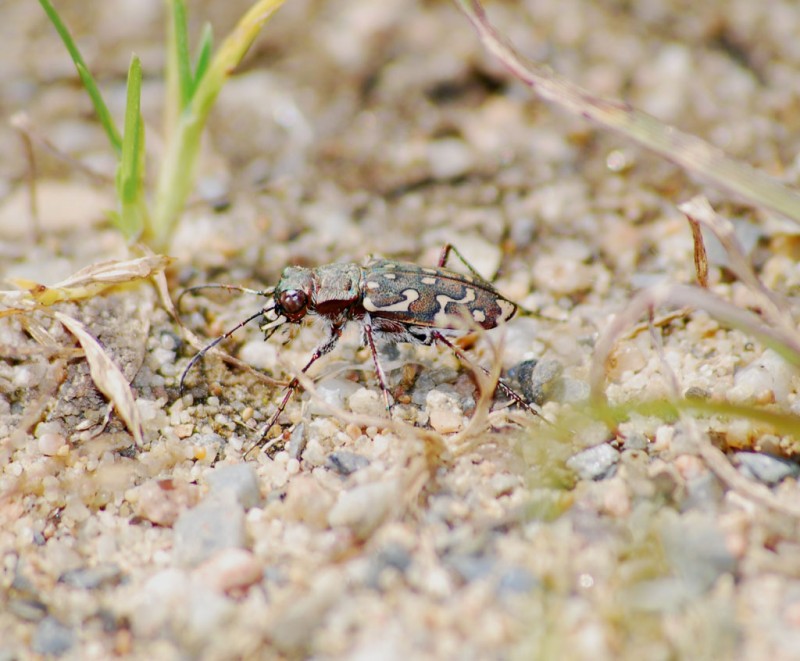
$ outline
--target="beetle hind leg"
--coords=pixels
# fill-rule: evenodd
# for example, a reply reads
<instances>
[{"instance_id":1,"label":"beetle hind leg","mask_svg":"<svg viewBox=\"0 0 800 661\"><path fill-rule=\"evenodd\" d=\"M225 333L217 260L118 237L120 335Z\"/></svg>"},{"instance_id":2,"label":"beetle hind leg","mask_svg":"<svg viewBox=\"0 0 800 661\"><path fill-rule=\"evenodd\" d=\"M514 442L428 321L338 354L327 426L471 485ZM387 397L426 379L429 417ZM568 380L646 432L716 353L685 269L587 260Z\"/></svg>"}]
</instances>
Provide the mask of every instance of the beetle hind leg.
<instances>
[{"instance_id":1,"label":"beetle hind leg","mask_svg":"<svg viewBox=\"0 0 800 661\"><path fill-rule=\"evenodd\" d=\"M433 330L432 334L433 340L446 346L455 353L458 358L467 366L471 368L477 367L488 376L492 375L490 371L482 366L476 364L456 345L450 341L439 331ZM497 388L501 390L504 394L526 410L547 422L547 420L520 395L500 378L497 381Z\"/></svg>"}]
</instances>

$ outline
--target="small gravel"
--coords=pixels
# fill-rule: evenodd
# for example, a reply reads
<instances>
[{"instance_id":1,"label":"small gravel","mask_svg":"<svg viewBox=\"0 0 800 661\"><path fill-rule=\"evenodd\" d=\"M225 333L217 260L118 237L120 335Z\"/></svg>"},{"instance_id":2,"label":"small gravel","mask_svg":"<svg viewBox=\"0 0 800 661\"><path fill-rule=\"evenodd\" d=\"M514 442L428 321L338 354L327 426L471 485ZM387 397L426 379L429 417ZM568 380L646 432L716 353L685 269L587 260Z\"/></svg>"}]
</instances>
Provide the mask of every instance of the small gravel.
<instances>
[{"instance_id":1,"label":"small gravel","mask_svg":"<svg viewBox=\"0 0 800 661\"><path fill-rule=\"evenodd\" d=\"M800 466L797 462L764 454L745 452L739 452L734 455L740 465L739 469L741 473L750 478L758 480L770 486L774 486L787 478L800 476Z\"/></svg>"},{"instance_id":2,"label":"small gravel","mask_svg":"<svg viewBox=\"0 0 800 661\"><path fill-rule=\"evenodd\" d=\"M209 486L209 496L213 499L224 501L228 496L232 496L234 500L246 510L256 506L261 502L261 496L257 474L254 465L247 463L225 465L218 465L211 471L206 474L206 480Z\"/></svg>"},{"instance_id":3,"label":"small gravel","mask_svg":"<svg viewBox=\"0 0 800 661\"><path fill-rule=\"evenodd\" d=\"M368 458L348 451L339 451L329 454L325 466L341 475L346 476L366 467L370 463Z\"/></svg>"},{"instance_id":4,"label":"small gravel","mask_svg":"<svg viewBox=\"0 0 800 661\"><path fill-rule=\"evenodd\" d=\"M74 631L61 623L56 619L52 617L46 617L40 622L36 628L32 642L32 648L35 653L45 655L60 656L66 653L74 646L76 637Z\"/></svg>"},{"instance_id":5,"label":"small gravel","mask_svg":"<svg viewBox=\"0 0 800 661\"><path fill-rule=\"evenodd\" d=\"M173 551L173 558L176 565L184 567L196 565L206 560L220 550L230 548L244 548L246 544L245 514L242 506L227 492L223 498L207 498L194 508L181 513L174 525L175 537Z\"/></svg>"},{"instance_id":6,"label":"small gravel","mask_svg":"<svg viewBox=\"0 0 800 661\"><path fill-rule=\"evenodd\" d=\"M602 444L587 449L571 457L567 462L567 467L574 471L582 480L602 480L612 477L615 473L620 457L619 451L607 444Z\"/></svg>"}]
</instances>

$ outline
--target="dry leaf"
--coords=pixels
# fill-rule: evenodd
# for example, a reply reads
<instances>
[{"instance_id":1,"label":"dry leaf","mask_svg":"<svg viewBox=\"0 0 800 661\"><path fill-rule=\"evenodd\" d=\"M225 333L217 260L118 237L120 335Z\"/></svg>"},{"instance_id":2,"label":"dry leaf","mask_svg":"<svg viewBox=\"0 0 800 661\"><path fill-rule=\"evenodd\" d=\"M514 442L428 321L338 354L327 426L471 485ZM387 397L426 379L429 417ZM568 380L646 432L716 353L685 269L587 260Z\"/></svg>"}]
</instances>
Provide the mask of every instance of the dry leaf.
<instances>
[{"instance_id":1,"label":"dry leaf","mask_svg":"<svg viewBox=\"0 0 800 661\"><path fill-rule=\"evenodd\" d=\"M134 437L136 444L141 446L143 442L141 419L129 384L120 369L107 353L99 342L85 327L81 322L63 313L55 311L54 316L77 338L83 349L90 368L91 377L96 386L112 403Z\"/></svg>"},{"instance_id":2,"label":"dry leaf","mask_svg":"<svg viewBox=\"0 0 800 661\"><path fill-rule=\"evenodd\" d=\"M72 301L94 296L111 286L149 277L164 270L172 260L168 256L158 255L150 255L143 257L125 261L113 260L96 263L81 269L64 280L51 286L46 286L26 279L12 279L12 283L26 290L26 294L41 305L49 306L62 301Z\"/></svg>"}]
</instances>

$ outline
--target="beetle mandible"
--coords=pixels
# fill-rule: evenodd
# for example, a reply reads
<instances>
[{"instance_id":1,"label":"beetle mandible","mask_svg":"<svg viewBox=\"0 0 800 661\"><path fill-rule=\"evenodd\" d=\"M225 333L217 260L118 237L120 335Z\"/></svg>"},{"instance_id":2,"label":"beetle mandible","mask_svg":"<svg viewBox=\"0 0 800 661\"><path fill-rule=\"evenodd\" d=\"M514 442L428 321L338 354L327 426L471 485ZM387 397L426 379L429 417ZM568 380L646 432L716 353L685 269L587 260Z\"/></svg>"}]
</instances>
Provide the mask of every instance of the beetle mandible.
<instances>
[{"instance_id":1,"label":"beetle mandible","mask_svg":"<svg viewBox=\"0 0 800 661\"><path fill-rule=\"evenodd\" d=\"M317 346L300 372L304 373L318 360L336 346L346 325L354 321L360 325L362 343L369 347L387 411L391 406L390 395L377 350L378 344L413 343L428 345L439 343L448 347L465 363L472 364L462 350L446 337L464 330L464 315L483 329L492 329L516 315L518 306L504 297L489 283L481 277L452 244L445 244L436 267L423 267L415 264L385 259L371 259L362 266L354 263L335 263L312 268L290 266L285 268L276 286L257 292L271 299L261 310L213 341L192 358L180 380L181 391L188 371L207 351L251 321L263 316L266 322L261 326L266 341L284 323L299 324L308 316L316 316L323 322L326 338ZM267 423L256 446L264 445L268 433L299 386L299 380L294 377L286 387L286 391L276 410ZM447 269L445 265L451 252L455 253L473 275L468 275ZM505 394L530 411L536 413L514 390L500 380L497 385Z\"/></svg>"}]
</instances>

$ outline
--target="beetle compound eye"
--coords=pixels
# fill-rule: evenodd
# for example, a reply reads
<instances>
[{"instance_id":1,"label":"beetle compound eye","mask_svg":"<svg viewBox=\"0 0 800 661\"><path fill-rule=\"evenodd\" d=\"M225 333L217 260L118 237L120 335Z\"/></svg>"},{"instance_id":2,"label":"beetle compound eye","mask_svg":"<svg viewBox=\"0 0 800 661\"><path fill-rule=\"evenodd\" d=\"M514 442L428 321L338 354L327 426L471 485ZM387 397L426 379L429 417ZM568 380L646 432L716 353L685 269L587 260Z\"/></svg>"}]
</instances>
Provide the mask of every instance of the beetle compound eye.
<instances>
[{"instance_id":1,"label":"beetle compound eye","mask_svg":"<svg viewBox=\"0 0 800 661\"><path fill-rule=\"evenodd\" d=\"M307 296L303 291L297 290L289 290L284 292L280 296L280 304L286 314L294 315L299 313L304 310L307 304Z\"/></svg>"}]
</instances>

